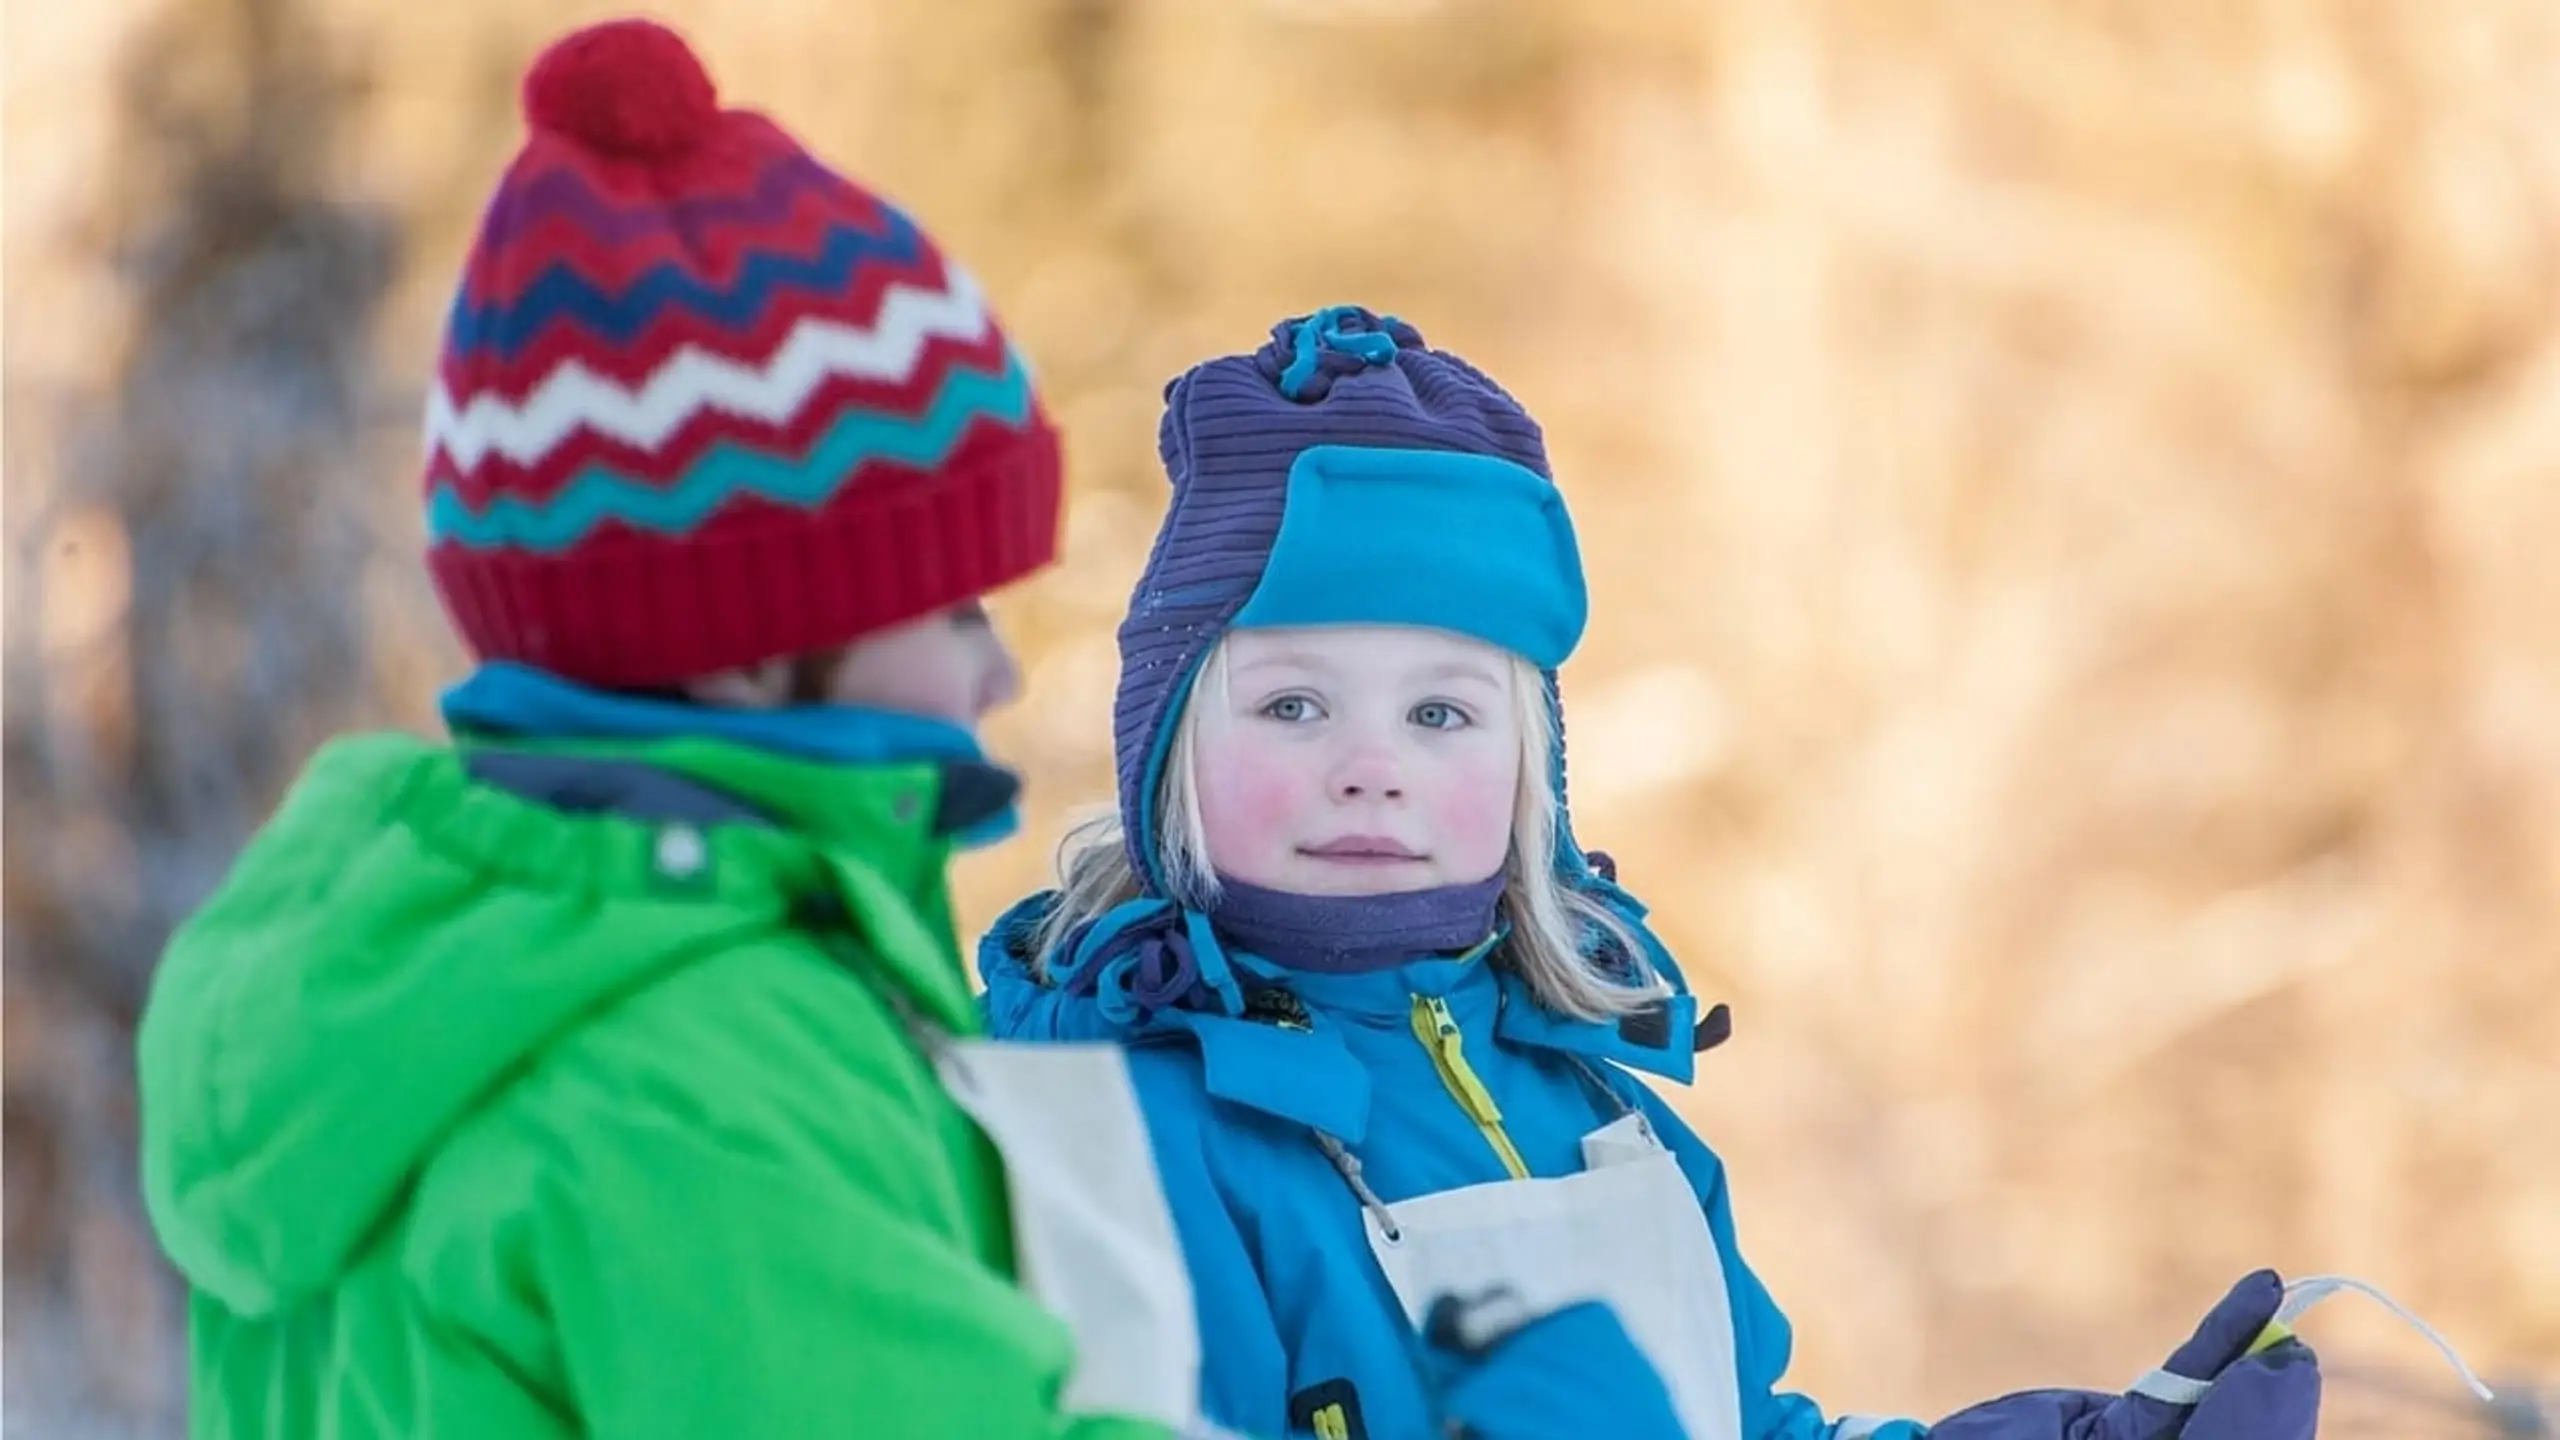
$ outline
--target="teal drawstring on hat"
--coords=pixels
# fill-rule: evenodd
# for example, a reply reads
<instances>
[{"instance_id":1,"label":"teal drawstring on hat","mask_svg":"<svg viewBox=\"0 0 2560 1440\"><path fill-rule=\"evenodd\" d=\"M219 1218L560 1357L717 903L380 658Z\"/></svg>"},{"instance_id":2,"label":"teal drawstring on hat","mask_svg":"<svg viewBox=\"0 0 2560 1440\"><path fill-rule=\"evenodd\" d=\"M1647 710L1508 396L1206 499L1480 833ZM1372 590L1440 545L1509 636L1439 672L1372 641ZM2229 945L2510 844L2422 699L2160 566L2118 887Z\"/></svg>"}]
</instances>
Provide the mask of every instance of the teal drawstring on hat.
<instances>
[{"instance_id":1,"label":"teal drawstring on hat","mask_svg":"<svg viewBox=\"0 0 2560 1440\"><path fill-rule=\"evenodd\" d=\"M1397 344L1385 328L1400 323L1392 316L1379 317L1379 330L1346 332L1339 327L1343 317L1361 314L1361 306L1328 306L1316 312L1297 328L1292 361L1279 376L1278 387L1285 399L1301 401L1303 391L1318 372L1324 349L1352 355L1372 367L1391 364L1397 351Z\"/></svg>"}]
</instances>

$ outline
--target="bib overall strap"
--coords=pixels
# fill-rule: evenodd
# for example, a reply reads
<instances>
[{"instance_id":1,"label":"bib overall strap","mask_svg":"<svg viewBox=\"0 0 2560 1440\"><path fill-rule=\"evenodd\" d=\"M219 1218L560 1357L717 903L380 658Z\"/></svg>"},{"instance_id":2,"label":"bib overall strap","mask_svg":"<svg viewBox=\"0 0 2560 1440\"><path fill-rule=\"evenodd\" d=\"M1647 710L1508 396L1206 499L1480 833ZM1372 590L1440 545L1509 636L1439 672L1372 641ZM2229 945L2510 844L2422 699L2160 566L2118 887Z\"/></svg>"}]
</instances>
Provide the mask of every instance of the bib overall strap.
<instances>
[{"instance_id":1,"label":"bib overall strap","mask_svg":"<svg viewBox=\"0 0 2560 1440\"><path fill-rule=\"evenodd\" d=\"M1567 1053L1566 1057L1580 1077L1597 1097L1610 1111L1612 1119L1622 1119L1639 1113L1639 1108L1611 1085L1590 1060L1578 1054Z\"/></svg>"}]
</instances>

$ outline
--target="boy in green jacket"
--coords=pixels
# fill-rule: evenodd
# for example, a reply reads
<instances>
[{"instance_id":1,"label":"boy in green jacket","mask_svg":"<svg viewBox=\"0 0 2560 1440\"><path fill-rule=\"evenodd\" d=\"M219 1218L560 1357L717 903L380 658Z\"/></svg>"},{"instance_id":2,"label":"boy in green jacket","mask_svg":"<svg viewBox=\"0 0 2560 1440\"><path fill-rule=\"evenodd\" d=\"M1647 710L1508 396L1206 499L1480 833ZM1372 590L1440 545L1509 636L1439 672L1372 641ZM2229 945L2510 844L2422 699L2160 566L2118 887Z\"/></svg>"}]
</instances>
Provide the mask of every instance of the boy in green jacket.
<instances>
[{"instance_id":1,"label":"boy in green jacket","mask_svg":"<svg viewBox=\"0 0 2560 1440\"><path fill-rule=\"evenodd\" d=\"M427 423L430 563L445 606L483 666L446 697L452 745L374 734L328 745L164 960L140 1035L144 1185L157 1234L188 1280L197 1436L1157 1436L1172 1426L1073 1402L1080 1345L1021 1263L1004 1165L936 1065L978 1025L953 938L944 864L954 848L1004 831L1015 786L980 756L971 727L1017 680L977 598L1051 559L1059 509L1059 447L1020 363L973 286L903 214L828 170L761 116L720 109L699 63L670 31L630 21L575 34L544 54L523 87L530 136L490 205L453 308Z\"/></svg>"}]
</instances>

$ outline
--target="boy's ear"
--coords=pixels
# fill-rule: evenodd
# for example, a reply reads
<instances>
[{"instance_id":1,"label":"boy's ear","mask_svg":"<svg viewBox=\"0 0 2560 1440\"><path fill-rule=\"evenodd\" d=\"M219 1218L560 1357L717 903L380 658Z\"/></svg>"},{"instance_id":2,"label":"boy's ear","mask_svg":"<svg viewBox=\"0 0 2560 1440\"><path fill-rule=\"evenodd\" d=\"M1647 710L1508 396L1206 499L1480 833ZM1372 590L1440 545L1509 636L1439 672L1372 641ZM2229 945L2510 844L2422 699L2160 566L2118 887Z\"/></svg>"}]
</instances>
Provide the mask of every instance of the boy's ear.
<instances>
[{"instance_id":1,"label":"boy's ear","mask_svg":"<svg viewBox=\"0 0 2560 1440\"><path fill-rule=\"evenodd\" d=\"M800 655L785 662L787 674L784 680L784 702L794 706L820 705L832 701L837 680L850 652L850 646Z\"/></svg>"},{"instance_id":2,"label":"boy's ear","mask_svg":"<svg viewBox=\"0 0 2560 1440\"><path fill-rule=\"evenodd\" d=\"M686 681L681 688L686 696L697 703L726 708L757 710L774 709L790 702L797 675L795 661L779 659Z\"/></svg>"}]
</instances>

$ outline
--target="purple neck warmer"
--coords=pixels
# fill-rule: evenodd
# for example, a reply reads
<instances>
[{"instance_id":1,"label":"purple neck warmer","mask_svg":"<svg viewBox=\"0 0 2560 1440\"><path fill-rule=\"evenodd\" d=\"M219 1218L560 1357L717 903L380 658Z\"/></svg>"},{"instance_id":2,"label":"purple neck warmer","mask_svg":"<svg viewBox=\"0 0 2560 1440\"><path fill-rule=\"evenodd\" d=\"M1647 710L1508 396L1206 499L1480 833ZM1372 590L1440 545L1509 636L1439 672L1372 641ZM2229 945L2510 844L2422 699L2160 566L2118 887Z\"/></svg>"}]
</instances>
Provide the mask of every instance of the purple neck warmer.
<instances>
[{"instance_id":1,"label":"purple neck warmer","mask_svg":"<svg viewBox=\"0 0 2560 1440\"><path fill-rule=\"evenodd\" d=\"M1499 872L1486 880L1419 891L1363 896L1310 896L1277 891L1221 877L1221 893L1208 915L1217 932L1252 954L1293 970L1332 974L1359 973L1392 968L1420 956L1463 951L1494 934L1498 903L1508 876Z\"/></svg>"}]
</instances>

